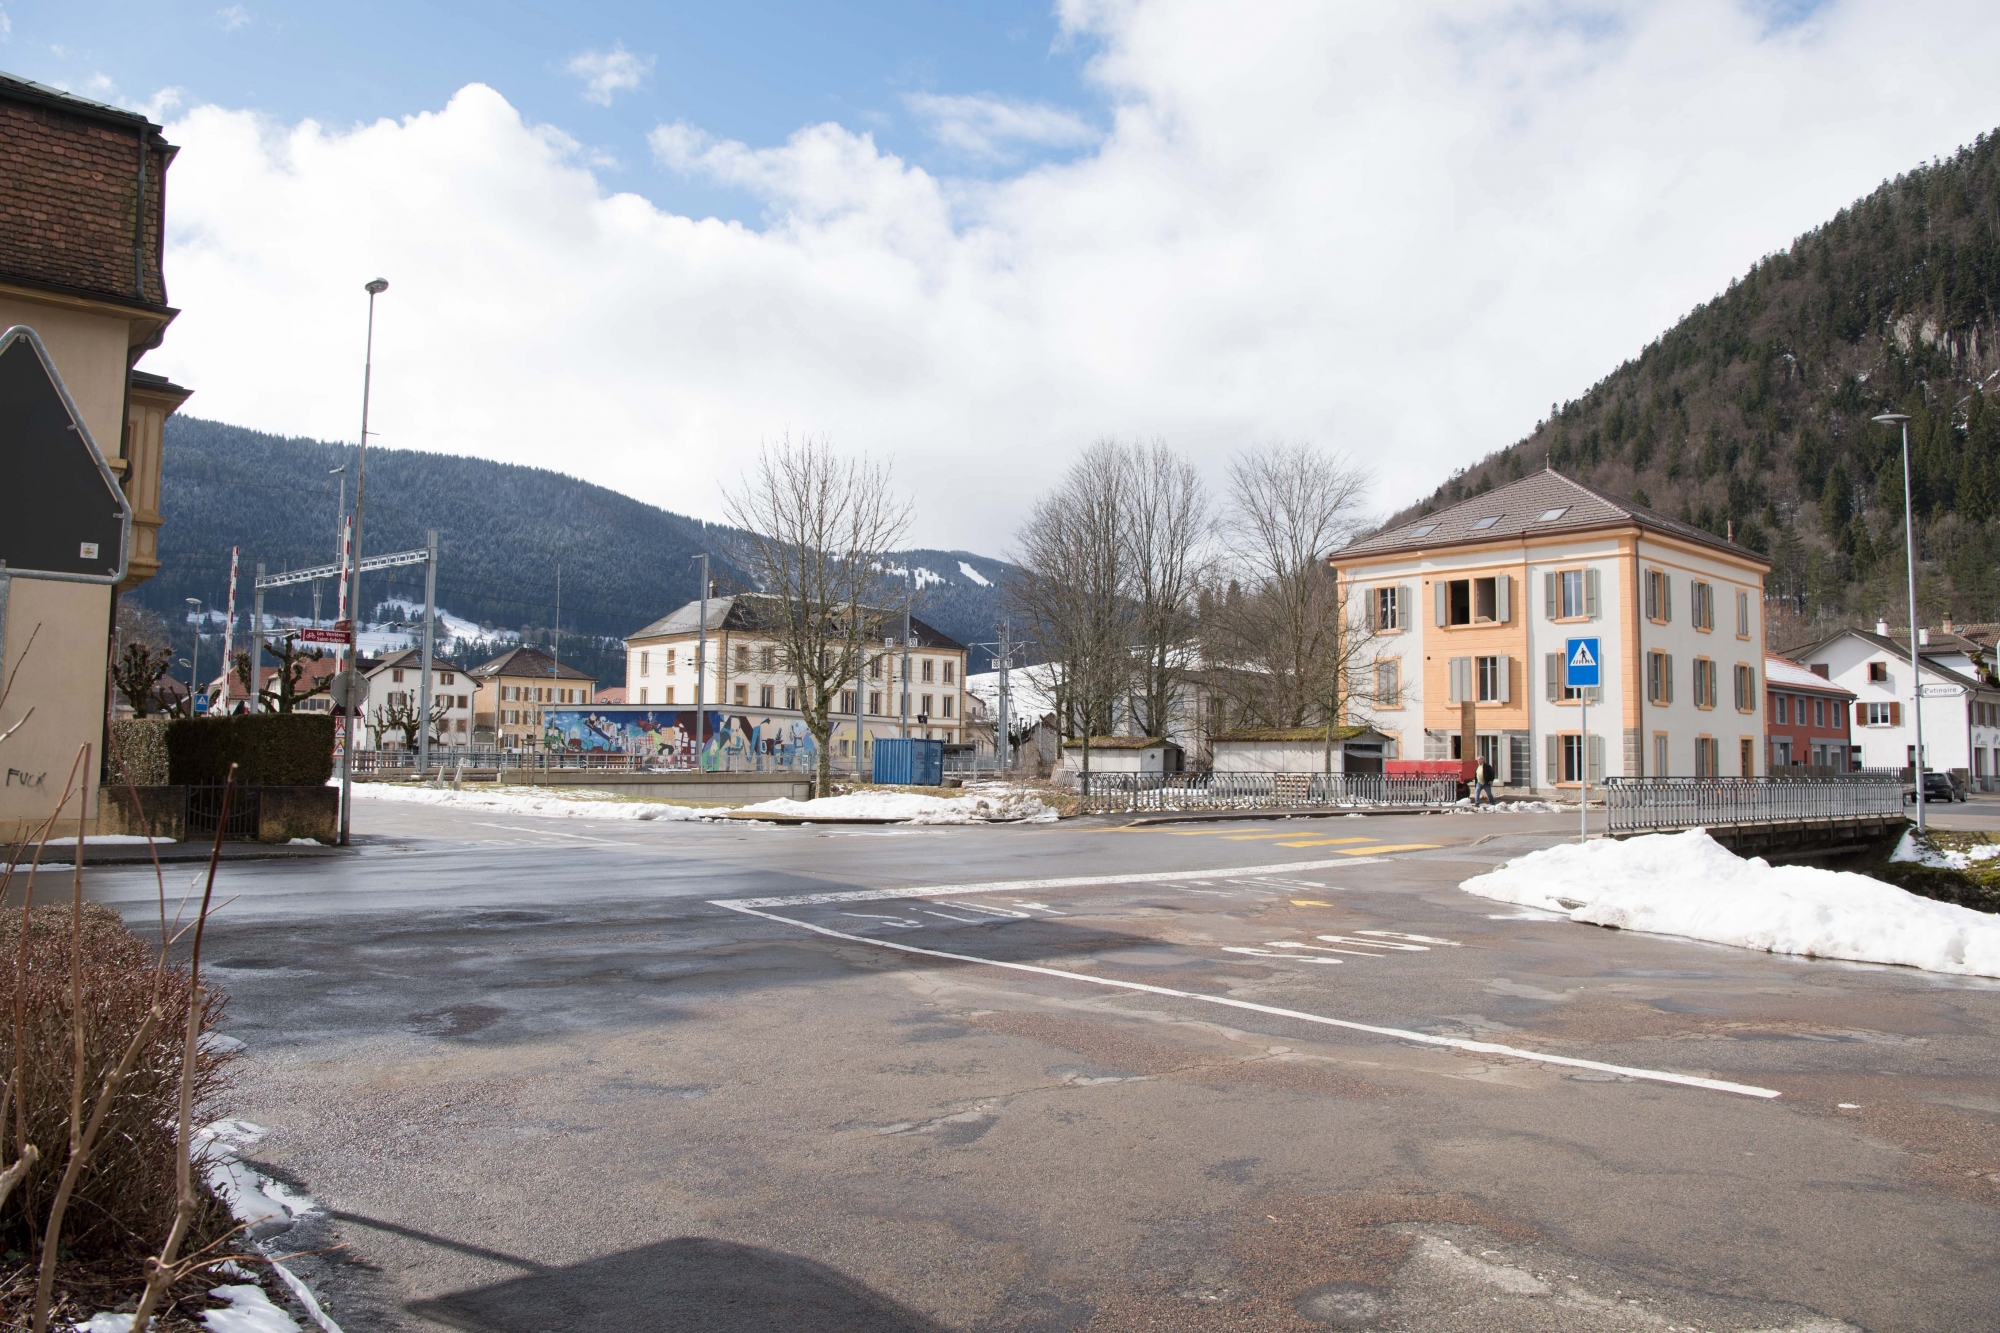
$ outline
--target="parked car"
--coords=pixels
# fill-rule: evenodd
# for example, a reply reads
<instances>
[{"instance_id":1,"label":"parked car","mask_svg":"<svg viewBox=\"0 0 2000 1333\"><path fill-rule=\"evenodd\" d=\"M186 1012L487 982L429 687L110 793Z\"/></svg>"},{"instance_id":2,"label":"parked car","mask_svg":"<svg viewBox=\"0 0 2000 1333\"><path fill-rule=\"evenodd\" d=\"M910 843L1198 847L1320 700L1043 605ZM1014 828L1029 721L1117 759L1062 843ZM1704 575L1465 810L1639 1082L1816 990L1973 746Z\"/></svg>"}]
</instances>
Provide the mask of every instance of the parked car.
<instances>
[{"instance_id":1,"label":"parked car","mask_svg":"<svg viewBox=\"0 0 2000 1333\"><path fill-rule=\"evenodd\" d=\"M1928 770L1924 775L1924 791L1926 804L1937 803L1964 802L1967 798L1965 793L1957 788L1949 774ZM1916 799L1914 784L1904 792L1905 804L1914 804Z\"/></svg>"}]
</instances>

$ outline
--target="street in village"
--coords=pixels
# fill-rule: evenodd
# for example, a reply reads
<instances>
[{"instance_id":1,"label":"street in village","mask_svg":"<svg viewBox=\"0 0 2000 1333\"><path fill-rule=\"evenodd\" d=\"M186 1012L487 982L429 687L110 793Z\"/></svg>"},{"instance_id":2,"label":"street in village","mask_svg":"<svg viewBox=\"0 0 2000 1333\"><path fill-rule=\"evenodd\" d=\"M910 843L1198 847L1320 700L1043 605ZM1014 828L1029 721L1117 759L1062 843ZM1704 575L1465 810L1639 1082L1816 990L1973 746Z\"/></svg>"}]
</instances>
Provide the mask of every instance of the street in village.
<instances>
[{"instance_id":1,"label":"street in village","mask_svg":"<svg viewBox=\"0 0 2000 1333\"><path fill-rule=\"evenodd\" d=\"M266 1131L245 1155L301 1213L279 1240L343 1329L955 1330L1393 1328L1504 1330L1986 1329L1999 1305L2000 983L1598 929L1461 892L1462 879L1574 833L1573 815L1527 814L940 827L605 821L365 802L358 852L224 864L205 957L232 1000L220 1030L241 1043L232 1113ZM150 868L91 868L86 888L146 934L158 915ZM2000 827L2000 802L1978 799L1949 822ZM176 892L196 868L168 866Z\"/></svg>"}]
</instances>

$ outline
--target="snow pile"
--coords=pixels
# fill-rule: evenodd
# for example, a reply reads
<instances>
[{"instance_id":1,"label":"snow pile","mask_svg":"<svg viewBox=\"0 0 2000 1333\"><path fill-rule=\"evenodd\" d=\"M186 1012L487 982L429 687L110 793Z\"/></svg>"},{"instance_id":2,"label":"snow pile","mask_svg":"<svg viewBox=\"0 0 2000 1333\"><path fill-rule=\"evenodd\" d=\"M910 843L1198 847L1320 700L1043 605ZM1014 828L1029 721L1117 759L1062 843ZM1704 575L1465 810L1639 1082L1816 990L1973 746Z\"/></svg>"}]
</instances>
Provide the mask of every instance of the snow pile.
<instances>
[{"instance_id":1,"label":"snow pile","mask_svg":"<svg viewBox=\"0 0 2000 1333\"><path fill-rule=\"evenodd\" d=\"M240 1152L262 1140L270 1131L259 1125L242 1119L223 1119L196 1131L197 1148L211 1192L224 1203L258 1248L267 1250L264 1241L290 1229L295 1220L318 1207L316 1201L247 1166L239 1158ZM211 1293L232 1300L230 1310L209 1312L203 1317L213 1333L297 1333L299 1326L253 1285L219 1287ZM304 1282L280 1261L271 1259L271 1266L323 1333L343 1333L338 1325L326 1314Z\"/></svg>"},{"instance_id":2,"label":"snow pile","mask_svg":"<svg viewBox=\"0 0 2000 1333\"><path fill-rule=\"evenodd\" d=\"M862 792L807 801L778 799L742 807L745 812L765 813L811 820L878 820L919 824L969 824L995 822L1055 822L1058 813L1032 794L1016 791L971 794L954 798L891 791L887 792Z\"/></svg>"},{"instance_id":3,"label":"snow pile","mask_svg":"<svg viewBox=\"0 0 2000 1333\"><path fill-rule=\"evenodd\" d=\"M1455 812L1500 813L1576 813L1576 808L1539 800L1513 801L1474 804L1471 798L1461 798L1452 807Z\"/></svg>"},{"instance_id":4,"label":"snow pile","mask_svg":"<svg viewBox=\"0 0 2000 1333\"><path fill-rule=\"evenodd\" d=\"M212 1333L300 1333L300 1326L281 1309L272 1303L260 1287L245 1283L220 1286L211 1290L210 1295L230 1300L229 1308L208 1310L202 1314L203 1322ZM132 1318L125 1315L124 1328L129 1330Z\"/></svg>"},{"instance_id":5,"label":"snow pile","mask_svg":"<svg viewBox=\"0 0 2000 1333\"><path fill-rule=\"evenodd\" d=\"M1939 973L2000 977L2000 917L1922 898L1863 875L1805 867L1774 867L1761 859L1739 859L1700 831L1562 845L1538 851L1461 884L1463 890L1483 897L1561 913L1578 922L1695 939L1778 953L1910 966Z\"/></svg>"},{"instance_id":6,"label":"snow pile","mask_svg":"<svg viewBox=\"0 0 2000 1333\"><path fill-rule=\"evenodd\" d=\"M1963 850L1939 847L1928 839L1920 839L1914 830L1908 830L1889 859L1896 862L1912 862L1935 868L1963 871L1968 869L1974 864L2000 857L2000 844L1974 846Z\"/></svg>"},{"instance_id":7,"label":"snow pile","mask_svg":"<svg viewBox=\"0 0 2000 1333\"><path fill-rule=\"evenodd\" d=\"M171 838L159 837L150 838L144 835L106 834L92 834L85 839L86 852L90 846L107 845L144 845L150 843L158 845L172 845L177 841ZM77 838L72 836L45 839L42 845L50 847L68 847L77 844Z\"/></svg>"},{"instance_id":8,"label":"snow pile","mask_svg":"<svg viewBox=\"0 0 2000 1333\"><path fill-rule=\"evenodd\" d=\"M621 800L605 791L565 788L559 794L549 788L499 787L465 790L359 782L352 787L357 799L436 805L480 812L581 818L682 821L712 818L714 811L650 801Z\"/></svg>"}]
</instances>

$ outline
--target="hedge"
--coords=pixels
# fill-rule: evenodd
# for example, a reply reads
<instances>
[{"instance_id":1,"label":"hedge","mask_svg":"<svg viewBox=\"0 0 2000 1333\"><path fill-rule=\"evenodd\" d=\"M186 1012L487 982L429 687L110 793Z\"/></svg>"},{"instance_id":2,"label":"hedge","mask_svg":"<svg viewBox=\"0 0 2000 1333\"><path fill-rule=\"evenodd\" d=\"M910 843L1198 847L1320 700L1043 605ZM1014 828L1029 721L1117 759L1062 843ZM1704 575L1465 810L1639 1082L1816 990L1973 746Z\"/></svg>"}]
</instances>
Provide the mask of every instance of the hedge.
<instances>
[{"instance_id":1,"label":"hedge","mask_svg":"<svg viewBox=\"0 0 2000 1333\"><path fill-rule=\"evenodd\" d=\"M115 719L109 723L109 761L106 780L118 785L155 786L168 784L169 767L165 736L170 719L149 717L142 719Z\"/></svg>"},{"instance_id":2,"label":"hedge","mask_svg":"<svg viewBox=\"0 0 2000 1333\"><path fill-rule=\"evenodd\" d=\"M332 776L336 719L330 714L297 713L255 714L174 719L168 726L166 739L170 783L176 785L222 784L232 761L239 765L237 780L242 785L321 786Z\"/></svg>"}]
</instances>

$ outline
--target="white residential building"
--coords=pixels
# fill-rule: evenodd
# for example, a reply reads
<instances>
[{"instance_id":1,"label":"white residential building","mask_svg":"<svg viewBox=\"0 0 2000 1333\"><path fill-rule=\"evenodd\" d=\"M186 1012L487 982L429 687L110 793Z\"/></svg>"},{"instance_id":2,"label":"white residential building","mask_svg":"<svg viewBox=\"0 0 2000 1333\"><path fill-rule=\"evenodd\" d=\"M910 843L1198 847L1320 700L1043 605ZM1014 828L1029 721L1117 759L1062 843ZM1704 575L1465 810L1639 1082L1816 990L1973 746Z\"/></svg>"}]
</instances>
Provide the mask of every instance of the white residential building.
<instances>
[{"instance_id":1,"label":"white residential building","mask_svg":"<svg viewBox=\"0 0 2000 1333\"><path fill-rule=\"evenodd\" d=\"M365 670L370 690L361 719L368 749L405 749L405 732L383 726L383 716L393 699L415 712L421 693L421 651L410 649L388 655ZM432 705L441 711L440 728L434 733L433 748L468 748L472 741L474 684L455 667L434 661L432 667Z\"/></svg>"},{"instance_id":2,"label":"white residential building","mask_svg":"<svg viewBox=\"0 0 2000 1333\"><path fill-rule=\"evenodd\" d=\"M1790 656L1856 695L1851 740L1863 768L1904 770L1914 763L1916 741L1915 708L1921 698L1926 769L1953 772L1975 791L2000 789L2000 690L1983 682L1977 662L1948 638L1935 646L1920 642L1921 691L1913 690L1907 638L1897 640L1879 623L1875 633L1846 629Z\"/></svg>"},{"instance_id":3,"label":"white residential building","mask_svg":"<svg viewBox=\"0 0 2000 1333\"><path fill-rule=\"evenodd\" d=\"M1370 701L1352 711L1391 739L1390 759L1462 759L1463 706L1472 703L1478 749L1509 787L1552 790L1612 776L1753 776L1763 772L1763 556L1693 527L1546 470L1361 540L1330 557L1361 625L1374 636ZM1602 686L1587 702L1564 683L1565 644L1576 638L1597 640Z\"/></svg>"}]
</instances>

